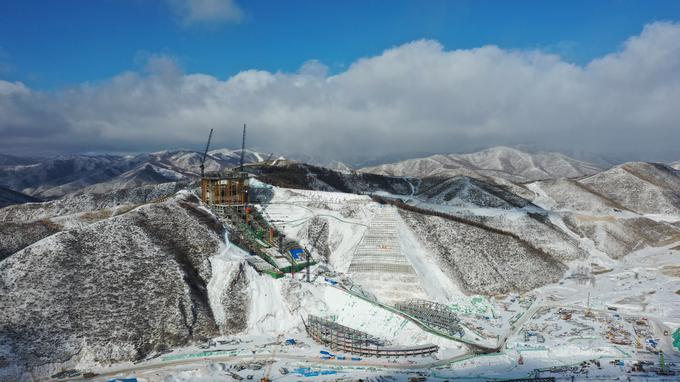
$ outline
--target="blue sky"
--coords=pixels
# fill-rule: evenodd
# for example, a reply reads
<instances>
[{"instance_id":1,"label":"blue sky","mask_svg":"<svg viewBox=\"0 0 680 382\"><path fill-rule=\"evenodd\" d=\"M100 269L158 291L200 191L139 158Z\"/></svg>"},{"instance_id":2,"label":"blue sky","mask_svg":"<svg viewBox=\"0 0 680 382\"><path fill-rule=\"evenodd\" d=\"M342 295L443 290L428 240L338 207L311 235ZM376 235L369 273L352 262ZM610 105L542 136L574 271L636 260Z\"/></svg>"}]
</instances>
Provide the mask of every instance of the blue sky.
<instances>
[{"instance_id":1,"label":"blue sky","mask_svg":"<svg viewBox=\"0 0 680 382\"><path fill-rule=\"evenodd\" d=\"M93 152L126 153L178 148L201 148L208 130L215 128L214 147L238 147L242 123L248 123L250 148L284 154L295 152L341 160L409 153L449 153L471 151L498 145L525 145L540 149L568 152L579 151L620 159L680 160L680 107L680 1L398 1L116 0L60 1L0 0L0 152L20 154L32 153Z\"/></svg>"},{"instance_id":2,"label":"blue sky","mask_svg":"<svg viewBox=\"0 0 680 382\"><path fill-rule=\"evenodd\" d=\"M645 24L658 20L680 20L680 1L570 1L566 2L536 1L238 1L244 15L237 21L184 24L172 1L132 0L63 1L5 0L0 3L0 79L22 82L35 89L55 89L90 81L100 81L127 70L140 70L140 57L151 54L161 54L174 57L185 71L205 73L224 79L246 69L293 72L309 59L319 59L333 72L341 71L359 58L378 54L385 49L422 38L438 40L447 50L472 48L492 44L508 49L539 49L559 54L568 62L583 64L595 57L617 50L628 37L639 33Z\"/></svg>"}]
</instances>

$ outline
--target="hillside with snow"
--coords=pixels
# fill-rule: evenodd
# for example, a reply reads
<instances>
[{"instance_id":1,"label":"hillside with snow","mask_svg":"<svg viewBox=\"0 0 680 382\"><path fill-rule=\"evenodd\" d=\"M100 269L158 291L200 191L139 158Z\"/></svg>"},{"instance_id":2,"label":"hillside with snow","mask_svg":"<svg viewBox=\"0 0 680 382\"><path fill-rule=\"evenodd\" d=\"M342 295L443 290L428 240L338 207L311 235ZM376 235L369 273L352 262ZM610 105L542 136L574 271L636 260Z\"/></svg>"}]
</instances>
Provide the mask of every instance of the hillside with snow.
<instances>
[{"instance_id":1,"label":"hillside with snow","mask_svg":"<svg viewBox=\"0 0 680 382\"><path fill-rule=\"evenodd\" d=\"M31 202L36 202L41 200L34 197L2 187L0 187L0 208L15 204L19 204Z\"/></svg>"},{"instance_id":2,"label":"hillside with snow","mask_svg":"<svg viewBox=\"0 0 680 382\"><path fill-rule=\"evenodd\" d=\"M594 349L584 345L568 356L556 350L575 344L540 318L555 308L568 309L585 304L588 292L601 310L614 305L627 314L647 313L673 328L680 327L680 313L672 307L680 289L680 279L675 275L680 246L680 218L675 201L679 172L667 166L632 162L589 176L515 183L503 178L458 175L415 178L335 170L284 160L247 166L251 177L251 204L275 229L310 251L316 264L310 269L311 284L298 274L274 278L256 269L252 254L227 240L245 228L231 223L197 201L196 184L181 167L192 167L194 155L154 153L160 159L133 167L111 180L94 184L50 201L18 204L0 209L0 362L0 381L40 379L66 369L105 371L111 367L133 370L178 362L216 346L235 357L250 357L277 342L282 333L306 343L293 351L306 362L317 360L322 347L306 336L304 321L311 313L381 337L398 346L437 344L436 355L417 361L427 363L499 350L516 367L516 347L530 346L522 332L544 333L551 358L559 365L619 354L604 333L589 333ZM464 324L459 338L442 337L393 310L395 304L416 298L440 303L456 311ZM626 194L626 189L652 194L654 198ZM300 360L277 361L286 369ZM535 367L545 362L523 355ZM619 345L627 352L636 352L634 345ZM650 295L645 285L653 286L658 291ZM180 354L165 356L169 348ZM647 284L635 283L642 276ZM600 302L596 296L611 296Z\"/></svg>"},{"instance_id":3,"label":"hillside with snow","mask_svg":"<svg viewBox=\"0 0 680 382\"><path fill-rule=\"evenodd\" d=\"M580 183L607 197L626 208L639 213L680 215L680 171L663 164L638 162L630 162L615 167L611 169L581 180Z\"/></svg>"},{"instance_id":4,"label":"hillside with snow","mask_svg":"<svg viewBox=\"0 0 680 382\"><path fill-rule=\"evenodd\" d=\"M411 159L391 164L380 165L361 169L362 171L393 176L405 176L422 178L427 177L450 177L458 175L477 177L501 178L515 182L522 182L543 179L566 178L575 178L600 172L601 168L593 164L571 158L563 154L552 152L543 152L531 153L508 147L501 146L467 154L436 155L424 158Z\"/></svg>"},{"instance_id":5,"label":"hillside with snow","mask_svg":"<svg viewBox=\"0 0 680 382\"><path fill-rule=\"evenodd\" d=\"M175 181L185 181L196 180L200 174L200 163L202 159L202 153L186 150L164 151L125 156L107 155L64 155L41 160L22 160L7 156L0 166L0 185L9 189L43 199L55 199L72 193L101 193ZM240 161L240 150L218 149L210 152L206 158L205 167L206 172L218 172L238 165ZM245 164L263 161L263 155L246 149L244 157Z\"/></svg>"},{"instance_id":6,"label":"hillside with snow","mask_svg":"<svg viewBox=\"0 0 680 382\"><path fill-rule=\"evenodd\" d=\"M0 344L0 355L21 370L34 370L40 373L48 372L61 363L76 365L82 362L108 363L120 360L134 360L165 347L179 345L218 334L205 287L210 277L208 257L217 252L222 243L223 228L211 214L198 206L195 196L183 193L165 202L148 204L121 215L82 227L54 234L15 253L0 262ZM15 303L24 300L27 304Z\"/></svg>"}]
</instances>

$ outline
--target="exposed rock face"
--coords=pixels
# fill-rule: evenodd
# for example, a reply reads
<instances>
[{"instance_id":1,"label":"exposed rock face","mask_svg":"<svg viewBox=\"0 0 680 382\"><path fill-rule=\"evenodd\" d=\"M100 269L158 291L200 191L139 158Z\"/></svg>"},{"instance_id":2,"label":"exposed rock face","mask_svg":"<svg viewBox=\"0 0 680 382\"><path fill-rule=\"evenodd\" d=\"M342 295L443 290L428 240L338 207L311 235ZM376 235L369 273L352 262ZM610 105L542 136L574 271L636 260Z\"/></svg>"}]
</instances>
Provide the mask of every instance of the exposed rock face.
<instances>
[{"instance_id":1,"label":"exposed rock face","mask_svg":"<svg viewBox=\"0 0 680 382\"><path fill-rule=\"evenodd\" d=\"M194 195L181 193L165 202L148 204L121 215L50 236L0 261L0 344L0 356L8 360L10 366L0 369L0 381L15 380L15 370L26 371L25 378L49 375L54 364L63 362L74 367L81 363L108 363L139 358L155 350L200 340L219 334L209 303L206 285L211 276L209 257L215 255L222 244L223 228L213 215L199 207ZM234 288L243 287L238 282Z\"/></svg>"},{"instance_id":2,"label":"exposed rock face","mask_svg":"<svg viewBox=\"0 0 680 382\"><path fill-rule=\"evenodd\" d=\"M308 241L310 244L310 249L314 251L314 253L320 255L322 261L327 263L330 257L331 251L329 247L329 229L327 219L315 217L310 220L306 234Z\"/></svg>"},{"instance_id":3,"label":"exposed rock face","mask_svg":"<svg viewBox=\"0 0 680 382\"><path fill-rule=\"evenodd\" d=\"M215 256L210 259L213 276L208 285L208 292L214 317L221 334L226 335L238 333L247 329L248 322L247 321L248 313L251 302L248 290L250 286L250 280L248 277L248 266L246 262L242 260L235 260L222 255Z\"/></svg>"},{"instance_id":4,"label":"exposed rock face","mask_svg":"<svg viewBox=\"0 0 680 382\"><path fill-rule=\"evenodd\" d=\"M469 293L490 294L506 293L512 291L524 291L550 283L558 281L566 270L566 266L548 254L511 235L435 216L426 215L410 211L400 210L401 217L422 240L428 249L436 256L444 273L456 280L462 289Z\"/></svg>"}]
</instances>

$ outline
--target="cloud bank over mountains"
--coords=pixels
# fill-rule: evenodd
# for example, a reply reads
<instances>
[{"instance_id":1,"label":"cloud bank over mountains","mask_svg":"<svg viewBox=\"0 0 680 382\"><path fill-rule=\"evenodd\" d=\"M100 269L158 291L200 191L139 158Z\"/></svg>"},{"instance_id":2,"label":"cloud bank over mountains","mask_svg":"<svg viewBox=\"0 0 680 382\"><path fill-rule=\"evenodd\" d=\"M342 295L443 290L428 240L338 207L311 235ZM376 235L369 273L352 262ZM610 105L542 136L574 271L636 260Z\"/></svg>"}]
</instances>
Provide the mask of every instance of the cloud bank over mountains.
<instances>
[{"instance_id":1,"label":"cloud bank over mountains","mask_svg":"<svg viewBox=\"0 0 680 382\"><path fill-rule=\"evenodd\" d=\"M414 41L356 61L344 71L332 75L322 63L311 60L294 73L247 70L225 80L201 73L184 73L177 63L166 57L151 57L147 71L122 73L108 80L49 92L34 90L19 82L0 81L0 151L8 153L59 152L127 152L179 147L200 149L210 128L216 129L216 145L236 147L240 142L240 126L246 121L249 126L249 144L261 150L304 153L340 158L363 154L380 155L409 151L452 152L503 144L507 145L528 143L551 150L582 150L607 155L653 156L657 152L676 152L680 136L680 24L659 22L647 25L639 35L629 38L619 50L580 66L563 61L559 56L536 50L509 50L490 45L468 50L447 50L435 40Z\"/></svg>"}]
</instances>

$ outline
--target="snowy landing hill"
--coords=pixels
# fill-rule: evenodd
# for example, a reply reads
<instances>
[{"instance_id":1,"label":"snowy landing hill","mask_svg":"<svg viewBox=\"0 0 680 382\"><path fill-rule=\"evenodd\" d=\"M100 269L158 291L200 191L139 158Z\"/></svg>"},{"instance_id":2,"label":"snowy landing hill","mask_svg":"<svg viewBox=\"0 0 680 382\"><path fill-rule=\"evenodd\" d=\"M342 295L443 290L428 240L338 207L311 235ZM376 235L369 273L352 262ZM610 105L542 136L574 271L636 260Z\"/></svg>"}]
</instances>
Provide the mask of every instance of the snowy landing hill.
<instances>
[{"instance_id":1,"label":"snowy landing hill","mask_svg":"<svg viewBox=\"0 0 680 382\"><path fill-rule=\"evenodd\" d=\"M406 160L396 163L363 168L362 171L386 175L423 178L430 177L446 178L458 175L462 175L480 178L500 178L516 182L522 182L542 179L565 178L574 178L593 174L602 170L597 165L574 159L560 153L548 152L531 153L508 147L494 147L482 151L466 154L436 155L424 158Z\"/></svg>"}]
</instances>

